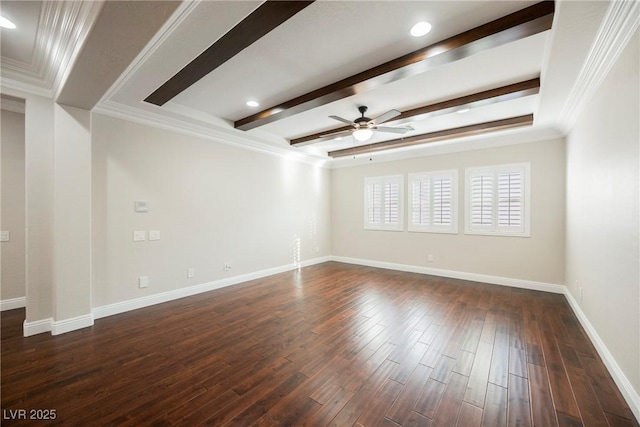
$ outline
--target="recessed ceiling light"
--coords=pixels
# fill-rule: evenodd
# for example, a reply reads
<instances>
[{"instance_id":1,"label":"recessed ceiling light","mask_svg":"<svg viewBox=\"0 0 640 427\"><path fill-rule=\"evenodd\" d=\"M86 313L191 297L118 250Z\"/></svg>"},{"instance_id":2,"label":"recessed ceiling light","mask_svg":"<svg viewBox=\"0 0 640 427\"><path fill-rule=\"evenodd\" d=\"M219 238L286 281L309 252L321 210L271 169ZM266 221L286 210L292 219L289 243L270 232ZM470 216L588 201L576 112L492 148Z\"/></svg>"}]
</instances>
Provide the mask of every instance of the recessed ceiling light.
<instances>
[{"instance_id":1,"label":"recessed ceiling light","mask_svg":"<svg viewBox=\"0 0 640 427\"><path fill-rule=\"evenodd\" d=\"M458 110L457 113L465 113L469 111L471 109L467 108L463 108L463 109Z\"/></svg>"},{"instance_id":2,"label":"recessed ceiling light","mask_svg":"<svg viewBox=\"0 0 640 427\"><path fill-rule=\"evenodd\" d=\"M250 107L258 107L259 105L259 103L255 101L251 100L246 102L246 105Z\"/></svg>"},{"instance_id":3,"label":"recessed ceiling light","mask_svg":"<svg viewBox=\"0 0 640 427\"><path fill-rule=\"evenodd\" d=\"M16 25L8 19L2 16L0 16L0 27L10 29L15 29L16 27Z\"/></svg>"},{"instance_id":4,"label":"recessed ceiling light","mask_svg":"<svg viewBox=\"0 0 640 427\"><path fill-rule=\"evenodd\" d=\"M342 137L335 137L334 139L335 141L339 141L342 140Z\"/></svg>"},{"instance_id":5,"label":"recessed ceiling light","mask_svg":"<svg viewBox=\"0 0 640 427\"><path fill-rule=\"evenodd\" d=\"M431 31L432 27L430 23L426 22L422 21L424 22L419 22L414 25L411 29L410 32L412 36L417 37L421 37L425 35Z\"/></svg>"}]
</instances>

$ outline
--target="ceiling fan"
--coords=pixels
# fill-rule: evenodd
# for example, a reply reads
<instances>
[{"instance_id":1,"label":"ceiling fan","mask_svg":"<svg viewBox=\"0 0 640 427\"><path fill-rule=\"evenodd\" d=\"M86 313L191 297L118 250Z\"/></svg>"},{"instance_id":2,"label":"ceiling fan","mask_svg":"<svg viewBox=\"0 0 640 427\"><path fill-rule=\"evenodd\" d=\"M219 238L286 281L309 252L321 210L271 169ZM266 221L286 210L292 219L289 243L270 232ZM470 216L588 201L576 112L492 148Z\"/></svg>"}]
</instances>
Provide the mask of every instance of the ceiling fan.
<instances>
[{"instance_id":1,"label":"ceiling fan","mask_svg":"<svg viewBox=\"0 0 640 427\"><path fill-rule=\"evenodd\" d=\"M333 119L351 125L353 129L333 133L320 136L323 138L330 138L328 137L338 138L344 136L352 135L357 141L362 142L366 141L372 137L374 131L387 132L391 133L404 134L414 129L410 126L400 127L385 127L379 125L401 114L398 110L392 109L374 119L370 119L364 115L368 108L365 106L359 106L358 109L362 116L352 121L334 115L328 116Z\"/></svg>"}]
</instances>

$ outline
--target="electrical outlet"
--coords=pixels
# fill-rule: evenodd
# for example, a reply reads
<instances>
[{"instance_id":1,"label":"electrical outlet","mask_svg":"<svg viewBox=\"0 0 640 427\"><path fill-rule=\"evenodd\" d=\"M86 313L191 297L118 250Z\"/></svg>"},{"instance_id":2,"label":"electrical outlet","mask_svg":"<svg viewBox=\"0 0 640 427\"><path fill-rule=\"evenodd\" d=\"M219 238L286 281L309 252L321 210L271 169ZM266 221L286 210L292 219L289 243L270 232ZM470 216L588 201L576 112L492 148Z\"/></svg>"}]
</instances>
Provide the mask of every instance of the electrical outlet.
<instances>
[{"instance_id":1,"label":"electrical outlet","mask_svg":"<svg viewBox=\"0 0 640 427\"><path fill-rule=\"evenodd\" d=\"M152 241L160 240L160 231L158 230L152 230L150 231L149 232L149 240Z\"/></svg>"},{"instance_id":2,"label":"electrical outlet","mask_svg":"<svg viewBox=\"0 0 640 427\"><path fill-rule=\"evenodd\" d=\"M146 231L134 231L133 234L133 241L136 242L145 241L146 239Z\"/></svg>"},{"instance_id":3,"label":"electrical outlet","mask_svg":"<svg viewBox=\"0 0 640 427\"><path fill-rule=\"evenodd\" d=\"M427 261L430 262L434 262L434 256L431 254L430 253L427 257Z\"/></svg>"},{"instance_id":4,"label":"electrical outlet","mask_svg":"<svg viewBox=\"0 0 640 427\"><path fill-rule=\"evenodd\" d=\"M225 271L227 271L231 270L231 265L228 263L224 263L224 266L223 267Z\"/></svg>"},{"instance_id":5,"label":"electrical outlet","mask_svg":"<svg viewBox=\"0 0 640 427\"><path fill-rule=\"evenodd\" d=\"M148 276L142 276L140 277L139 278L139 288L147 288L149 285L149 280Z\"/></svg>"},{"instance_id":6,"label":"electrical outlet","mask_svg":"<svg viewBox=\"0 0 640 427\"><path fill-rule=\"evenodd\" d=\"M0 234L0 241L5 242L11 241L10 240L10 232L8 231L1 231Z\"/></svg>"},{"instance_id":7,"label":"electrical outlet","mask_svg":"<svg viewBox=\"0 0 640 427\"><path fill-rule=\"evenodd\" d=\"M193 268L188 268L187 273L187 278L191 278L195 277L195 269Z\"/></svg>"}]
</instances>

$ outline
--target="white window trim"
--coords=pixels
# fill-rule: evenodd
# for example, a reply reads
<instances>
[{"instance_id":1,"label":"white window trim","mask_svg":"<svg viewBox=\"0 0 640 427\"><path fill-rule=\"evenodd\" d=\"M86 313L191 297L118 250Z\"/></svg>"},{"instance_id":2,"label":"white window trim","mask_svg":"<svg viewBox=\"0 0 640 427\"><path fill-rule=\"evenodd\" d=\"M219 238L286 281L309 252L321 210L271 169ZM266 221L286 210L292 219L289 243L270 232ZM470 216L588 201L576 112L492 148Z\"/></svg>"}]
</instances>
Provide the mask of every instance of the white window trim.
<instances>
[{"instance_id":1,"label":"white window trim","mask_svg":"<svg viewBox=\"0 0 640 427\"><path fill-rule=\"evenodd\" d=\"M408 188L409 196L407 197L408 203L408 231L413 232L426 232L433 233L458 234L458 169L454 170L448 170L428 172L414 173L409 174L408 179ZM414 224L412 216L413 208L412 201L412 195L413 181L424 179L426 178L432 181L442 178L450 178L452 181L452 226L426 225ZM433 218L433 206L430 204L430 218ZM433 185L431 185L430 195L433 195Z\"/></svg>"},{"instance_id":2,"label":"white window trim","mask_svg":"<svg viewBox=\"0 0 640 427\"><path fill-rule=\"evenodd\" d=\"M530 169L530 163L520 163L490 166L466 168L465 171L465 234L474 235L502 236L519 237L530 237L530 218L531 214L530 203L531 188ZM521 171L523 175L524 184L523 189L524 194L522 211L523 219L523 226L522 231L517 231L506 229L497 225L497 203L494 202L493 209L493 213L494 223L489 226L485 226L480 229L471 225L471 177L479 173L486 173L492 175L494 180L493 186L494 190L494 201L497 201L497 177L499 173Z\"/></svg>"},{"instance_id":3,"label":"white window trim","mask_svg":"<svg viewBox=\"0 0 640 427\"><path fill-rule=\"evenodd\" d=\"M398 231L404 231L404 175L391 175L389 176L369 177L365 178L364 191L364 213L363 217L364 221L364 230L371 230ZM384 215L382 218L382 222L379 224L370 223L368 220L368 198L367 189L368 185L378 183L383 184L387 182L397 182L399 186L398 207L398 215L399 221L395 224L385 224Z\"/></svg>"}]
</instances>

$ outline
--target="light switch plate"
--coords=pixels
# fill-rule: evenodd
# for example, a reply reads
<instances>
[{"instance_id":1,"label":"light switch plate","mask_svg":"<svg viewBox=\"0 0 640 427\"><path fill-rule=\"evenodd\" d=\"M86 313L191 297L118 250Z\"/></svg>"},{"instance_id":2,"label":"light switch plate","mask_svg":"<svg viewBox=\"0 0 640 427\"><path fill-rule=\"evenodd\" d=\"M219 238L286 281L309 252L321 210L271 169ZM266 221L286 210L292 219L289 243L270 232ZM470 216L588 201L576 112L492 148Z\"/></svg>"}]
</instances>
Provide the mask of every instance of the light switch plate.
<instances>
[{"instance_id":1,"label":"light switch plate","mask_svg":"<svg viewBox=\"0 0 640 427\"><path fill-rule=\"evenodd\" d=\"M10 232L8 231L1 231L0 234L0 241L3 242L8 242L10 239Z\"/></svg>"},{"instance_id":2,"label":"light switch plate","mask_svg":"<svg viewBox=\"0 0 640 427\"><path fill-rule=\"evenodd\" d=\"M187 274L187 278L191 278L195 277L195 269L193 268L188 268Z\"/></svg>"},{"instance_id":3,"label":"light switch plate","mask_svg":"<svg viewBox=\"0 0 640 427\"><path fill-rule=\"evenodd\" d=\"M160 231L158 230L150 230L149 233L149 240L152 241L160 240Z\"/></svg>"},{"instance_id":4,"label":"light switch plate","mask_svg":"<svg viewBox=\"0 0 640 427\"><path fill-rule=\"evenodd\" d=\"M146 239L146 231L134 231L133 234L133 241L136 242L145 241Z\"/></svg>"},{"instance_id":5,"label":"light switch plate","mask_svg":"<svg viewBox=\"0 0 640 427\"><path fill-rule=\"evenodd\" d=\"M145 200L136 200L134 204L134 206L135 212L140 213L147 213L149 210L148 202Z\"/></svg>"}]
</instances>

